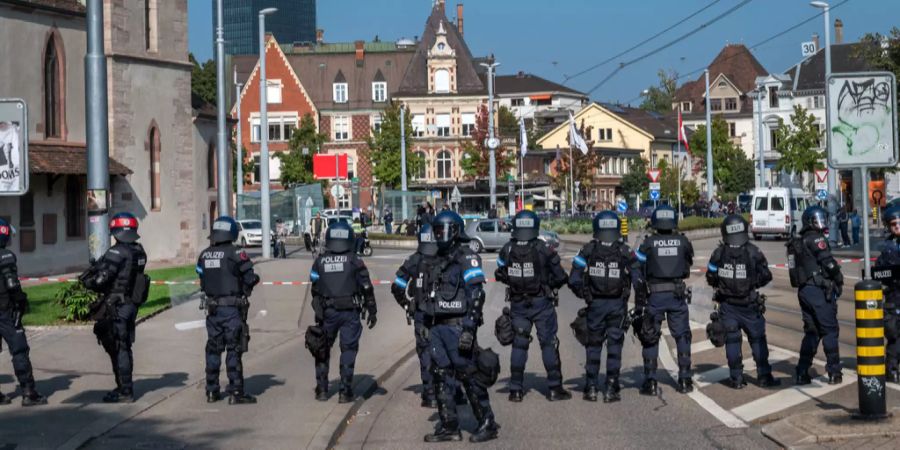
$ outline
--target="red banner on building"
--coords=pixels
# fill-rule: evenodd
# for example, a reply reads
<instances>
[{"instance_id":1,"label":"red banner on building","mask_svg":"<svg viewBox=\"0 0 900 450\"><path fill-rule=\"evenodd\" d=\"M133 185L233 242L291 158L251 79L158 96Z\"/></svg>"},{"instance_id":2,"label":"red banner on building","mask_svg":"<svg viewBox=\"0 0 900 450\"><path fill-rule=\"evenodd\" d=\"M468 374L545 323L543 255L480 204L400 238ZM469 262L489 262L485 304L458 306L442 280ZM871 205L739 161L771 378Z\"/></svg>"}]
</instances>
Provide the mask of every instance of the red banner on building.
<instances>
[{"instance_id":1,"label":"red banner on building","mask_svg":"<svg viewBox=\"0 0 900 450\"><path fill-rule=\"evenodd\" d=\"M313 165L314 177L317 179L335 179L338 173L339 168L339 178L347 179L348 174L348 154L335 155L331 154L315 154L313 160Z\"/></svg>"}]
</instances>

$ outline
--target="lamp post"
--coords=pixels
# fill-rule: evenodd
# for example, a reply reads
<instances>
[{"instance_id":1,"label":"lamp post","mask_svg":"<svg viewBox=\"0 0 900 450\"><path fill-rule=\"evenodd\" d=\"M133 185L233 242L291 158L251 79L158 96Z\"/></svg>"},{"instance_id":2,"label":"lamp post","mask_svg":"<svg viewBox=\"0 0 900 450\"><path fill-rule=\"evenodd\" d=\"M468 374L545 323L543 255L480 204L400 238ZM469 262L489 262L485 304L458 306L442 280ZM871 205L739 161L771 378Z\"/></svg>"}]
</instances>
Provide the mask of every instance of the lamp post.
<instances>
[{"instance_id":1,"label":"lamp post","mask_svg":"<svg viewBox=\"0 0 900 450\"><path fill-rule=\"evenodd\" d=\"M708 68L705 72L706 98L706 121L707 155L706 161L707 163L707 199L711 204L713 196L713 167L714 165L712 151L712 136L711 107L709 79L709 71Z\"/></svg>"},{"instance_id":2,"label":"lamp post","mask_svg":"<svg viewBox=\"0 0 900 450\"><path fill-rule=\"evenodd\" d=\"M406 152L405 129L405 105L401 104L400 107L400 138L401 160L401 190L403 191L402 198L402 213L401 217L404 221L408 219L407 206L408 208L406 193L408 188L407 175Z\"/></svg>"},{"instance_id":3,"label":"lamp post","mask_svg":"<svg viewBox=\"0 0 900 450\"><path fill-rule=\"evenodd\" d=\"M266 54L265 23L265 17L278 11L277 8L266 8L259 11L259 30L260 106L260 179L261 184L260 188L261 196L260 200L262 232L262 253L264 259L269 259L271 255L270 192L269 166L267 104Z\"/></svg>"},{"instance_id":4,"label":"lamp post","mask_svg":"<svg viewBox=\"0 0 900 450\"><path fill-rule=\"evenodd\" d=\"M217 188L217 199L219 215L230 215L230 197L228 193L230 183L226 182L228 175L228 157L226 148L228 144L226 132L225 91L224 31L223 22L223 0L217 0L216 5L217 10L216 31L217 98L217 129L218 133L217 142L217 176L219 181Z\"/></svg>"},{"instance_id":5,"label":"lamp post","mask_svg":"<svg viewBox=\"0 0 900 450\"><path fill-rule=\"evenodd\" d=\"M757 85L757 110L758 132L757 138L758 156L758 169L759 173L758 178L758 188L765 188L764 165L763 129L762 116L762 102L764 85Z\"/></svg>"},{"instance_id":6,"label":"lamp post","mask_svg":"<svg viewBox=\"0 0 900 450\"><path fill-rule=\"evenodd\" d=\"M243 194L243 158L242 137L241 104L240 97L243 86L243 84L238 82L236 67L234 72L235 94L235 102L237 119L236 136L236 177L237 181L236 186L236 191L239 196Z\"/></svg>"},{"instance_id":7,"label":"lamp post","mask_svg":"<svg viewBox=\"0 0 900 450\"><path fill-rule=\"evenodd\" d=\"M829 99L827 81L831 74L831 58L830 17L830 5L823 1L813 1L809 5L823 10L824 22L824 44L825 66L825 77L823 85L825 90L825 101L826 131L825 135L826 155L830 155L830 149L831 143L829 130L830 126ZM829 225L829 240L833 246L837 241L837 220L836 216L837 210L837 200L834 193L837 192L837 180L836 173L834 168L828 167L827 178ZM868 188L864 185L862 186L863 192Z\"/></svg>"},{"instance_id":8,"label":"lamp post","mask_svg":"<svg viewBox=\"0 0 900 450\"><path fill-rule=\"evenodd\" d=\"M104 194L109 192L108 144L107 64L103 46L104 38L103 0L89 0L86 5L87 37L87 50L84 61L85 67L87 160L87 191L100 191ZM98 210L88 212L89 253L92 258L99 259L109 247L108 204L102 204Z\"/></svg>"},{"instance_id":9,"label":"lamp post","mask_svg":"<svg viewBox=\"0 0 900 450\"><path fill-rule=\"evenodd\" d=\"M489 174L490 196L490 208L496 207L496 164L495 149L499 146L494 134L494 122L493 99L494 69L500 65L500 63L493 62L491 63L481 63L482 66L488 69L488 98L489 102L488 107L489 135L488 139L489 157Z\"/></svg>"}]
</instances>

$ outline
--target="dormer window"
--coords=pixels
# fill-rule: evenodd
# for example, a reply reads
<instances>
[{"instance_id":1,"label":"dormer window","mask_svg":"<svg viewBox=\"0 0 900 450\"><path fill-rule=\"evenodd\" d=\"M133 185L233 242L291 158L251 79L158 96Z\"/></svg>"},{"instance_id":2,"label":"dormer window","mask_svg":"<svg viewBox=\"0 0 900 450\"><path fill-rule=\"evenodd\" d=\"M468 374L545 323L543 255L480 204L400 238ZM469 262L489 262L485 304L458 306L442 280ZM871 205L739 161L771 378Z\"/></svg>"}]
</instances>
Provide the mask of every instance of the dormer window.
<instances>
[{"instance_id":1,"label":"dormer window","mask_svg":"<svg viewBox=\"0 0 900 450\"><path fill-rule=\"evenodd\" d=\"M372 82L373 100L375 102L385 102L387 98L387 82Z\"/></svg>"},{"instance_id":2,"label":"dormer window","mask_svg":"<svg viewBox=\"0 0 900 450\"><path fill-rule=\"evenodd\" d=\"M682 112L685 112L690 113L692 109L692 103L690 102L681 102L681 108Z\"/></svg>"},{"instance_id":3,"label":"dormer window","mask_svg":"<svg viewBox=\"0 0 900 450\"><path fill-rule=\"evenodd\" d=\"M333 83L333 101L336 103L348 103L348 83Z\"/></svg>"},{"instance_id":4,"label":"dormer window","mask_svg":"<svg viewBox=\"0 0 900 450\"><path fill-rule=\"evenodd\" d=\"M450 93L450 74L448 70L444 69L440 69L435 72L434 81L435 79L435 93Z\"/></svg>"}]
</instances>

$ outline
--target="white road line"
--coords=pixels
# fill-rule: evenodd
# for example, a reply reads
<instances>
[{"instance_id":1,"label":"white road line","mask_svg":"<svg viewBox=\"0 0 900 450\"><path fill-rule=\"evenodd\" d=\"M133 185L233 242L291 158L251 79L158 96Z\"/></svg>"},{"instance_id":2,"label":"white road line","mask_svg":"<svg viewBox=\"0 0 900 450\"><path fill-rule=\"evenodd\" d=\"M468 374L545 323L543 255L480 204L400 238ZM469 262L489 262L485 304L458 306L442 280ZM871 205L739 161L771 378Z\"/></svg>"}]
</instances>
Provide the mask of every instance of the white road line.
<instances>
[{"instance_id":1,"label":"white road line","mask_svg":"<svg viewBox=\"0 0 900 450\"><path fill-rule=\"evenodd\" d=\"M730 377L730 368L726 365L706 371L695 376L696 388L703 388L713 384L716 384ZM777 363L792 358L787 353L775 351L770 353L769 362L771 366ZM755 362L752 357L743 360L743 368L744 372L751 372L756 370Z\"/></svg>"},{"instance_id":2,"label":"white road line","mask_svg":"<svg viewBox=\"0 0 900 450\"><path fill-rule=\"evenodd\" d=\"M204 320L194 320L196 321L181 322L175 324L175 328L180 331L185 331L193 329L201 328L205 327L206 321Z\"/></svg>"},{"instance_id":3,"label":"white road line","mask_svg":"<svg viewBox=\"0 0 900 450\"><path fill-rule=\"evenodd\" d=\"M691 345L691 355L698 353L716 348L708 339L695 343Z\"/></svg>"},{"instance_id":4,"label":"white road line","mask_svg":"<svg viewBox=\"0 0 900 450\"><path fill-rule=\"evenodd\" d=\"M735 408L730 411L745 421L752 421L797 405L809 400L823 396L831 392L848 386L857 380L856 375L847 373L844 379L844 383L836 385L828 385L825 377L819 377L813 380L813 384L804 386L794 386L790 388L780 390L776 393L771 394Z\"/></svg>"}]
</instances>

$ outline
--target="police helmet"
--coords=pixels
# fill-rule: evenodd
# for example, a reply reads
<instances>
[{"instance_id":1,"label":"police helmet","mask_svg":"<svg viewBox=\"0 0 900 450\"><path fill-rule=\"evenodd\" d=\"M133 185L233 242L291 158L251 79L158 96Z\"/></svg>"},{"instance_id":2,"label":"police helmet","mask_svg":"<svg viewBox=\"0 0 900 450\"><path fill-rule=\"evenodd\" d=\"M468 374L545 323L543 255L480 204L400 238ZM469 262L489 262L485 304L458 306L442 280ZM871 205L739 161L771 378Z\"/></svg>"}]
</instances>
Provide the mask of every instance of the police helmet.
<instances>
[{"instance_id":1,"label":"police helmet","mask_svg":"<svg viewBox=\"0 0 900 450\"><path fill-rule=\"evenodd\" d=\"M238 237L239 232L237 223L231 216L221 216L214 221L209 239L215 244L230 242L235 241Z\"/></svg>"},{"instance_id":2,"label":"police helmet","mask_svg":"<svg viewBox=\"0 0 900 450\"><path fill-rule=\"evenodd\" d=\"M749 241L748 227L748 223L742 216L735 214L731 214L724 219L721 228L722 237L725 243L732 246L741 246Z\"/></svg>"},{"instance_id":3,"label":"police helmet","mask_svg":"<svg viewBox=\"0 0 900 450\"><path fill-rule=\"evenodd\" d=\"M427 256L435 256L438 250L431 224L426 224L422 225L418 233L418 244L417 251L421 254Z\"/></svg>"},{"instance_id":4,"label":"police helmet","mask_svg":"<svg viewBox=\"0 0 900 450\"><path fill-rule=\"evenodd\" d=\"M824 208L818 205L814 205L807 208L802 215L802 223L803 229L812 229L822 231L827 228L827 214Z\"/></svg>"},{"instance_id":5,"label":"police helmet","mask_svg":"<svg viewBox=\"0 0 900 450\"><path fill-rule=\"evenodd\" d=\"M516 214L513 220L513 225L512 238L521 241L527 241L535 239L539 236L540 222L540 218L534 212L527 210L522 210Z\"/></svg>"},{"instance_id":6,"label":"police helmet","mask_svg":"<svg viewBox=\"0 0 900 450\"><path fill-rule=\"evenodd\" d=\"M0 219L0 248L5 248L9 243L11 239L12 233L12 228L4 219Z\"/></svg>"},{"instance_id":7,"label":"police helmet","mask_svg":"<svg viewBox=\"0 0 900 450\"><path fill-rule=\"evenodd\" d=\"M595 215L592 222L593 230L593 237L605 243L611 243L617 241L621 236L621 220L617 214L608 210L599 212Z\"/></svg>"},{"instance_id":8,"label":"police helmet","mask_svg":"<svg viewBox=\"0 0 900 450\"><path fill-rule=\"evenodd\" d=\"M897 204L890 206L882 212L882 217L883 223L885 227L888 232L892 233L891 223L896 220L900 220L900 204Z\"/></svg>"},{"instance_id":9,"label":"police helmet","mask_svg":"<svg viewBox=\"0 0 900 450\"><path fill-rule=\"evenodd\" d=\"M138 220L133 214L126 212L115 214L110 222L109 227L111 234L115 237L117 241L125 243L132 243L138 240L140 237L137 232L138 226Z\"/></svg>"},{"instance_id":10,"label":"police helmet","mask_svg":"<svg viewBox=\"0 0 900 450\"><path fill-rule=\"evenodd\" d=\"M677 228L677 217L674 209L667 205L659 205L653 212L651 218L651 227L658 231L670 231Z\"/></svg>"},{"instance_id":11,"label":"police helmet","mask_svg":"<svg viewBox=\"0 0 900 450\"><path fill-rule=\"evenodd\" d=\"M455 212L451 211L441 211L434 219L432 223L433 232L439 249L447 249L457 242L468 242L469 238L465 234L464 230L465 226L463 219Z\"/></svg>"},{"instance_id":12,"label":"police helmet","mask_svg":"<svg viewBox=\"0 0 900 450\"><path fill-rule=\"evenodd\" d=\"M335 253L345 253L349 251L353 248L354 238L353 230L350 225L343 221L336 221L327 228L326 235L326 249Z\"/></svg>"}]
</instances>

